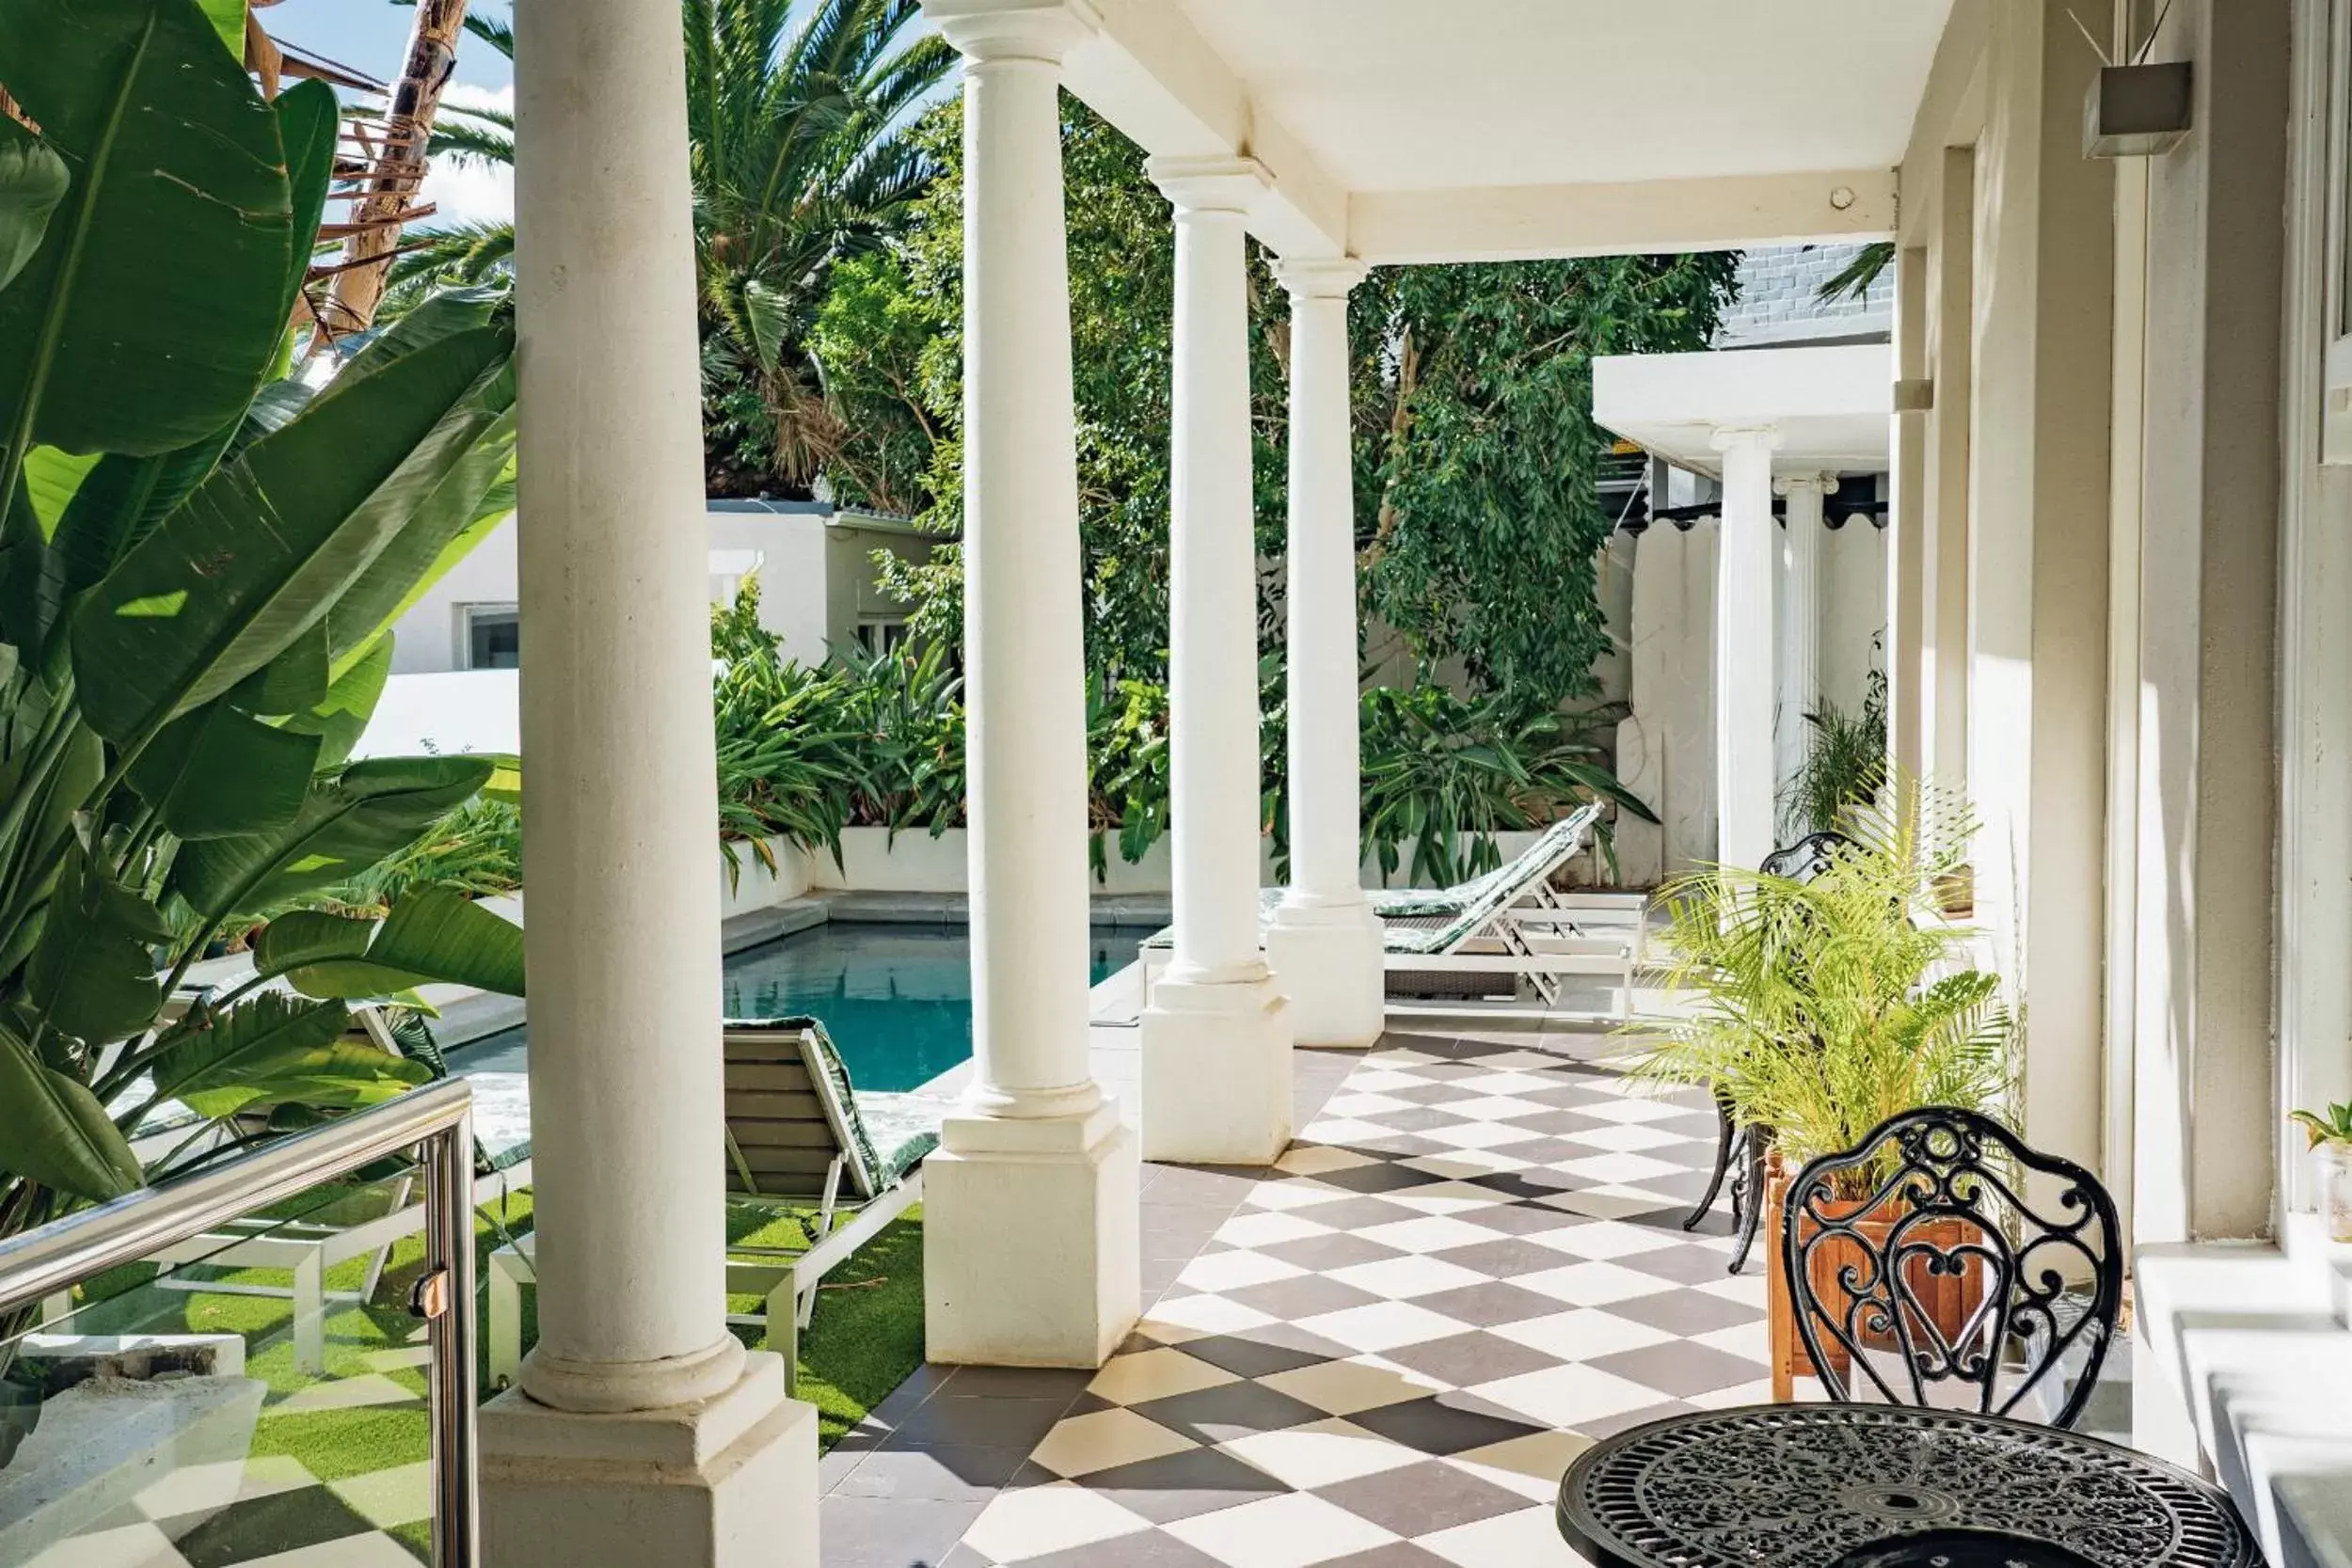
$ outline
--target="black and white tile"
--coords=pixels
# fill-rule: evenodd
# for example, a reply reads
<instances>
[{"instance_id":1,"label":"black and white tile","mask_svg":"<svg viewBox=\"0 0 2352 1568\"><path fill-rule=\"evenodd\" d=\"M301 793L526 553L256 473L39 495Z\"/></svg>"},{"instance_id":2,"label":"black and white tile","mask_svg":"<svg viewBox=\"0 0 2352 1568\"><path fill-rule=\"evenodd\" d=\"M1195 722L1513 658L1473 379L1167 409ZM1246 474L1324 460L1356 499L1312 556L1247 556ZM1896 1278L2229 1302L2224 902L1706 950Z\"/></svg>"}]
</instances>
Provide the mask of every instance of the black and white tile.
<instances>
[{"instance_id":1,"label":"black and white tile","mask_svg":"<svg viewBox=\"0 0 2352 1568\"><path fill-rule=\"evenodd\" d=\"M1508 1040L1395 1036L1358 1059L1273 1168L1252 1173L1154 1172L1231 1206L1134 1336L1097 1375L1075 1374L1065 1407L999 1483L968 1455L918 1451L887 1410L865 1441L872 1451L833 1455L827 1563L846 1568L1479 1568L1578 1563L1552 1524L1551 1501L1566 1466L1596 1437L1666 1413L1768 1397L1762 1278L1728 1275L1728 1219L1719 1212L1695 1233L1681 1228L1713 1159L1712 1110L1697 1096L1661 1094L1628 1083L1605 1065ZM843 1495L872 1489L879 1476L936 1492L960 1465L968 1520L954 1548L845 1538L830 1513ZM964 1372L936 1383L928 1402L953 1402Z\"/></svg>"}]
</instances>

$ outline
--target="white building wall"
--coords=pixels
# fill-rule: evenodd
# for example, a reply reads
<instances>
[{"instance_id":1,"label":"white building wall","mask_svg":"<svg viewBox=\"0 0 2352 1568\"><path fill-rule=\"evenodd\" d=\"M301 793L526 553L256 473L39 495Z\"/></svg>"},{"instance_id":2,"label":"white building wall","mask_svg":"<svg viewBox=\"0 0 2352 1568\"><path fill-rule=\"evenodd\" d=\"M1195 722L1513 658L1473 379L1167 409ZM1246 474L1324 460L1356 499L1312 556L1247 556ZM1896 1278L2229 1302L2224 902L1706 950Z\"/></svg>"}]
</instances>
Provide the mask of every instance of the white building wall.
<instances>
[{"instance_id":1,"label":"white building wall","mask_svg":"<svg viewBox=\"0 0 2352 1568\"><path fill-rule=\"evenodd\" d=\"M821 513L736 509L722 502L706 515L708 547L713 556L711 590L714 602L729 597L746 566L756 568L761 593L761 624L781 638L785 654L803 662L819 662L827 656L828 639L852 636L859 612L875 608L868 534L853 529L829 529ZM466 615L470 607L514 607L518 600L515 523L510 516L416 603L395 625L394 674L439 673L466 668Z\"/></svg>"},{"instance_id":2,"label":"white building wall","mask_svg":"<svg viewBox=\"0 0 2352 1568\"><path fill-rule=\"evenodd\" d=\"M513 606L517 602L516 526L511 515L459 562L394 625L393 674L438 673L465 668L465 622L467 607L477 605Z\"/></svg>"}]
</instances>

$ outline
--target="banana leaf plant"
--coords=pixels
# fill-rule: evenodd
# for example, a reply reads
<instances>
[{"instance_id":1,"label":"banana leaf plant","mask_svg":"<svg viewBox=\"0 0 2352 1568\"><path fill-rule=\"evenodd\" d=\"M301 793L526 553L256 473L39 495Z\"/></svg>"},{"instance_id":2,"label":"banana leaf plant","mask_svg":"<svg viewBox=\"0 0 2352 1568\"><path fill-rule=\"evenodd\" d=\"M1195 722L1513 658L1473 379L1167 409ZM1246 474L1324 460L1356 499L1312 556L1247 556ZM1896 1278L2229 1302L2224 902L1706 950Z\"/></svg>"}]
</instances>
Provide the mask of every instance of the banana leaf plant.
<instances>
[{"instance_id":1,"label":"banana leaf plant","mask_svg":"<svg viewBox=\"0 0 2352 1568\"><path fill-rule=\"evenodd\" d=\"M454 895L429 889L399 898L379 924L302 906L405 848L483 786L490 763L454 756L349 760L390 667L388 621L501 504L514 449L513 326L492 294L450 294L410 314L335 368L292 365L294 296L313 251L335 151L337 103L323 84L306 83L265 102L198 0L0 0L0 85L22 117L0 116L0 1238L140 1186L167 1163L134 1151L167 1103L241 1130L348 1111L403 1093L430 1069L346 1040L354 1004L444 980L519 992L520 931ZM219 933L259 924L251 979L183 1008L173 992Z\"/></svg>"}]
</instances>

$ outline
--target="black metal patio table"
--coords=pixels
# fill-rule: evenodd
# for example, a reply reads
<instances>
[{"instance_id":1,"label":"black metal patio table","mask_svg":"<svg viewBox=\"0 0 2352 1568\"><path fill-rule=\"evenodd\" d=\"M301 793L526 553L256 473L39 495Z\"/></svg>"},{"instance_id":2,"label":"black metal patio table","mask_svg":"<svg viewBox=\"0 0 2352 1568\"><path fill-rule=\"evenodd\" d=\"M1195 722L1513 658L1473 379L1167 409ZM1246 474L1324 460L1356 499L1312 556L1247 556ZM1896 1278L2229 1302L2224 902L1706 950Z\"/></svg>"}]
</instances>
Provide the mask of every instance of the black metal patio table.
<instances>
[{"instance_id":1,"label":"black metal patio table","mask_svg":"<svg viewBox=\"0 0 2352 1568\"><path fill-rule=\"evenodd\" d=\"M1562 1482L1557 1517L1565 1539L1600 1568L2261 1568L2261 1552L2224 1492L2167 1464L2106 1442L2054 1428L1958 1411L1854 1402L1756 1405L1667 1418L1601 1440L1573 1464Z\"/></svg>"}]
</instances>

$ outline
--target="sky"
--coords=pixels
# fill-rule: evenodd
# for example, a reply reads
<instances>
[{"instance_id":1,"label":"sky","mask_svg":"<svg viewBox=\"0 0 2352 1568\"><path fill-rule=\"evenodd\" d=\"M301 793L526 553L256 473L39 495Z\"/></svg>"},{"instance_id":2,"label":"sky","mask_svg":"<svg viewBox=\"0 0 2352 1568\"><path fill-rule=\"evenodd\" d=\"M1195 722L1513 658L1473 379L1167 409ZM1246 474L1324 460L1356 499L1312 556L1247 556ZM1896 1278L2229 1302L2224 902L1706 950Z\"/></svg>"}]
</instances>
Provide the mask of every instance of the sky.
<instances>
[{"instance_id":1,"label":"sky","mask_svg":"<svg viewBox=\"0 0 2352 1568\"><path fill-rule=\"evenodd\" d=\"M414 9L384 0L283 0L262 14L273 37L380 80L391 79L401 67ZM443 157L432 162L421 195L437 209L435 216L417 225L421 230L457 224L507 222L514 216L512 170L462 166ZM456 75L442 96L446 107L513 107L512 70L505 56L467 34L458 41ZM470 0L469 9L503 20L512 12L507 0Z\"/></svg>"}]
</instances>

